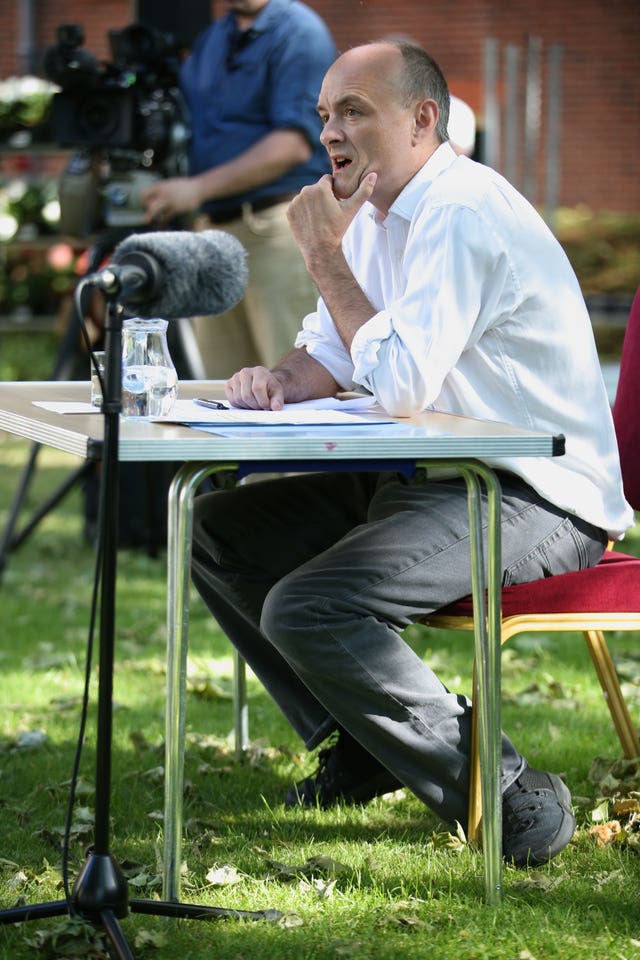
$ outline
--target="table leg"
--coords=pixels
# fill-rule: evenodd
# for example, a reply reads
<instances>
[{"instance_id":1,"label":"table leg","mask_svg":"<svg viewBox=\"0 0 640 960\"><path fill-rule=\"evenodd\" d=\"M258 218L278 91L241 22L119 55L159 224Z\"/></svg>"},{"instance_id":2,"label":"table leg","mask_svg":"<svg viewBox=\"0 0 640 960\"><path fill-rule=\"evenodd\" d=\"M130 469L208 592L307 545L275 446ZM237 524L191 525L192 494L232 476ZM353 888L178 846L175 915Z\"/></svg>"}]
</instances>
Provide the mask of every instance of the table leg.
<instances>
[{"instance_id":1,"label":"table leg","mask_svg":"<svg viewBox=\"0 0 640 960\"><path fill-rule=\"evenodd\" d=\"M218 463L186 463L177 472L171 484L168 497L167 578L167 693L165 735L164 863L163 900L178 900L180 881L185 723L185 702L188 638L190 563L193 523L193 499L196 488L208 476L216 471L236 469L236 464Z\"/></svg>"},{"instance_id":2,"label":"table leg","mask_svg":"<svg viewBox=\"0 0 640 960\"><path fill-rule=\"evenodd\" d=\"M500 635L502 566L501 553L501 487L496 473L479 460L423 460L416 465L426 468L442 466L455 468L462 476L467 486L470 535L470 549L474 623L475 685L473 694L477 709L482 805L482 824L486 902L492 906L502 901L502 874L501 733L501 654ZM485 574L480 481L486 486L488 506L487 570Z\"/></svg>"},{"instance_id":3,"label":"table leg","mask_svg":"<svg viewBox=\"0 0 640 960\"><path fill-rule=\"evenodd\" d=\"M476 666L476 688L473 693L477 703L482 802L482 826L485 873L485 896L488 904L495 905L502 901L502 815L501 792L501 736L500 619L501 571L500 484L494 472L480 464L460 467L468 488L474 613L474 647ZM486 582L487 590L485 602L485 574L479 478L485 482L488 498L488 552Z\"/></svg>"}]
</instances>

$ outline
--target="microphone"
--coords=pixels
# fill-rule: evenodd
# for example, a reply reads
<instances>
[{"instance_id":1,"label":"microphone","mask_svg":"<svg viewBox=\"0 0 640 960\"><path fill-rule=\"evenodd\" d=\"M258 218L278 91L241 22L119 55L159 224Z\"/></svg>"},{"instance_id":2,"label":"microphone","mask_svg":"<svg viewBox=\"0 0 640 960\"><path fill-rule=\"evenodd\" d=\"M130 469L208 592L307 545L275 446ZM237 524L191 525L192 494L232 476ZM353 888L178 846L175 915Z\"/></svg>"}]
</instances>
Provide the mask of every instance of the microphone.
<instances>
[{"instance_id":1,"label":"microphone","mask_svg":"<svg viewBox=\"0 0 640 960\"><path fill-rule=\"evenodd\" d=\"M248 269L245 249L233 235L217 230L208 230L197 233L186 231L151 232L131 235L116 246L109 264L86 280L99 287L107 296L116 298L125 309L144 319L159 317L169 319L221 314L236 305L243 298L248 282Z\"/></svg>"}]
</instances>

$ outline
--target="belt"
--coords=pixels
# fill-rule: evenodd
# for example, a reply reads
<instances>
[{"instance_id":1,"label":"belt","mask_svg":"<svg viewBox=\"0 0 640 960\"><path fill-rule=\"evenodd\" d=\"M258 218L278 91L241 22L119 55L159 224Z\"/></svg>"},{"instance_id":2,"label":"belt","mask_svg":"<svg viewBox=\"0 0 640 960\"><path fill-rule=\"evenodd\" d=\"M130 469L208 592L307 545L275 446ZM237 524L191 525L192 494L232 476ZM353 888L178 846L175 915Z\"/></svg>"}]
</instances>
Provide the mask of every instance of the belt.
<instances>
[{"instance_id":1,"label":"belt","mask_svg":"<svg viewBox=\"0 0 640 960\"><path fill-rule=\"evenodd\" d=\"M266 196L258 199L252 202L247 202L231 208L215 211L206 211L212 223L217 224L223 224L242 217L245 210L252 212L260 212L276 205L289 202L297 195L293 192Z\"/></svg>"}]
</instances>

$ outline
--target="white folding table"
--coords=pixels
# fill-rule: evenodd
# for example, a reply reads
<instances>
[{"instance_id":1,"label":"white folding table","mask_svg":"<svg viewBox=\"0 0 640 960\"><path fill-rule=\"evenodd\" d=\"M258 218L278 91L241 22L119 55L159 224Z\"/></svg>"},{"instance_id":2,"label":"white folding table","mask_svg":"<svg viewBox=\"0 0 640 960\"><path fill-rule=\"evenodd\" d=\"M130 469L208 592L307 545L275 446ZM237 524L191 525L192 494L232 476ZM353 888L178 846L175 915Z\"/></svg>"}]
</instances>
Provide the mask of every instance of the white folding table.
<instances>
[{"instance_id":1,"label":"white folding table","mask_svg":"<svg viewBox=\"0 0 640 960\"><path fill-rule=\"evenodd\" d=\"M556 456L564 453L564 437L479 420L428 412L401 422L411 428L398 434L381 423L367 427L357 435L338 426L314 426L293 435L265 427L226 437L175 424L121 420L119 435L119 461L183 461L170 486L168 500L167 683L165 762L164 899L178 899L180 870L189 582L194 493L204 478L217 471L261 468L329 471L348 464L354 469L393 468L393 464L411 461L417 466L455 466L467 483L475 628L474 646L477 668L476 690L482 787L485 894L488 904L500 903L502 868L501 832L500 615L501 572L500 487L497 475L484 463L487 458ZM74 402L89 400L89 382L53 382L0 383L0 430L88 459L101 459L104 427L100 413L63 414L36 407L33 401ZM224 396L220 381L182 381L180 397ZM486 547L482 540L481 488L486 488L489 522Z\"/></svg>"}]
</instances>

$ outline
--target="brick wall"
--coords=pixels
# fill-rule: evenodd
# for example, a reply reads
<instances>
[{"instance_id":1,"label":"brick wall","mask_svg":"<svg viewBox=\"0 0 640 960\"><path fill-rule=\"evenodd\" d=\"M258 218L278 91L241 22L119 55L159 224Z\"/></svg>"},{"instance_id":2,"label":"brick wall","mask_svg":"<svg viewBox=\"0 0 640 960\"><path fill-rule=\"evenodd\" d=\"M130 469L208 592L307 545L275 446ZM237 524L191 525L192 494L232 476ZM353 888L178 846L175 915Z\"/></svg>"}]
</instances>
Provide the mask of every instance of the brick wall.
<instances>
[{"instance_id":1,"label":"brick wall","mask_svg":"<svg viewBox=\"0 0 640 960\"><path fill-rule=\"evenodd\" d=\"M562 119L561 123L559 201L562 205L586 204L596 210L608 209L640 213L640 178L637 171L640 152L640 5L639 0L538 0L537 5L519 0L307 0L327 21L340 49L388 34L407 34L422 43L441 64L453 92L469 102L476 112L481 129L484 123L484 60L485 38L496 38L501 64L507 43L518 48L523 62L530 36L540 39L543 70L541 133L536 155L533 200L543 202L546 139L545 122L549 100L546 66L550 44L562 45ZM31 0L35 15L35 40L40 53L53 41L57 24L78 22L84 25L87 48L100 58L109 58L106 34L109 27L122 27L134 20L137 5L131 0ZM3 30L0 36L0 77L19 72L19 8L26 0L3 0ZM520 141L515 180L523 178L522 145ZM211 9L224 11L223 0L216 0ZM500 77L499 94L504 99L506 92ZM524 78L521 72L519 85L522 97ZM500 151L497 167L504 162Z\"/></svg>"}]
</instances>

